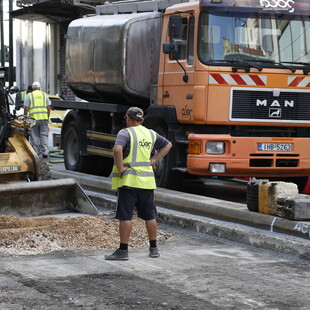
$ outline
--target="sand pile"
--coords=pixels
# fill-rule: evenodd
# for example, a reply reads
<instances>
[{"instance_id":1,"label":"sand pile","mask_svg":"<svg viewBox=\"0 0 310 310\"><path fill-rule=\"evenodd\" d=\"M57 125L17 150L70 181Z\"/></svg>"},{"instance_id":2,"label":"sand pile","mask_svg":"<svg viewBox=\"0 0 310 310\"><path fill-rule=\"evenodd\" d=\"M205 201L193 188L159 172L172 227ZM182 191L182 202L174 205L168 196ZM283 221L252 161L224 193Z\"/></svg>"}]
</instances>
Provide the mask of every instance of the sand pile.
<instances>
[{"instance_id":1,"label":"sand pile","mask_svg":"<svg viewBox=\"0 0 310 310\"><path fill-rule=\"evenodd\" d=\"M0 215L0 254L12 255L16 256L23 255L33 255L44 254L56 251L73 250L79 249L84 250L111 249L117 248L119 244L118 221L102 216L92 217L88 216L68 217L54 217L26 218L4 215ZM148 240L144 222L140 219L134 216L133 223L133 229L129 246L132 247L139 247L148 246ZM171 237L171 234L159 230L158 235L158 241L159 243Z\"/></svg>"}]
</instances>

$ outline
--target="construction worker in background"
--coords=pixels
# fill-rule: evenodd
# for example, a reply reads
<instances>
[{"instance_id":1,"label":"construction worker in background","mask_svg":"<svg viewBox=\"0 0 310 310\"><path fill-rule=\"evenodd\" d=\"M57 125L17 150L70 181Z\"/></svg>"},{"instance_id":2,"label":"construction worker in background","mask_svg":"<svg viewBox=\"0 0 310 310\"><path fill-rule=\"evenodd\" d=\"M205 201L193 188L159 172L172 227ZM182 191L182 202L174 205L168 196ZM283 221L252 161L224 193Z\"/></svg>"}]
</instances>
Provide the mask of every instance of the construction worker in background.
<instances>
[{"instance_id":1,"label":"construction worker in background","mask_svg":"<svg viewBox=\"0 0 310 310\"><path fill-rule=\"evenodd\" d=\"M157 236L157 223L156 219L157 213L154 198L154 190L156 186L153 169L155 168L156 162L168 154L172 145L167 139L154 131L142 126L144 119L144 115L143 110L137 107L130 107L125 116L127 128L120 130L117 136L113 150L114 160L115 163L112 174L112 189L117 189L117 208L115 218L119 220L120 246L113 254L104 256L108 260L126 260L129 258L128 253L128 244L132 228L132 219L134 208L138 209L138 216L144 220L149 238L149 256L153 258L159 257L159 253L156 240ZM156 151L153 156L154 149Z\"/></svg>"},{"instance_id":2,"label":"construction worker in background","mask_svg":"<svg viewBox=\"0 0 310 310\"><path fill-rule=\"evenodd\" d=\"M26 95L24 102L24 115L27 116L29 112L29 117L34 118L36 122L35 126L31 128L30 137L30 142L34 149L40 157L47 158L49 154L48 143L48 132L49 130L48 125L48 121L50 113L51 107L51 102L46 93L41 90L41 86L39 82L34 82L32 85L32 92Z\"/></svg>"},{"instance_id":3,"label":"construction worker in background","mask_svg":"<svg viewBox=\"0 0 310 310\"><path fill-rule=\"evenodd\" d=\"M16 95L15 104L15 109L18 110L23 107L25 98L28 93L32 92L32 85L28 85L28 86L27 90L22 91L17 93Z\"/></svg>"},{"instance_id":4,"label":"construction worker in background","mask_svg":"<svg viewBox=\"0 0 310 310\"><path fill-rule=\"evenodd\" d=\"M17 94L15 93L19 92L19 88L15 85L11 87L9 92L11 93L9 94Z\"/></svg>"},{"instance_id":5,"label":"construction worker in background","mask_svg":"<svg viewBox=\"0 0 310 310\"><path fill-rule=\"evenodd\" d=\"M11 100L11 104L14 105L15 103L17 93L20 91L18 87L15 85L11 87L9 91L9 97Z\"/></svg>"}]
</instances>

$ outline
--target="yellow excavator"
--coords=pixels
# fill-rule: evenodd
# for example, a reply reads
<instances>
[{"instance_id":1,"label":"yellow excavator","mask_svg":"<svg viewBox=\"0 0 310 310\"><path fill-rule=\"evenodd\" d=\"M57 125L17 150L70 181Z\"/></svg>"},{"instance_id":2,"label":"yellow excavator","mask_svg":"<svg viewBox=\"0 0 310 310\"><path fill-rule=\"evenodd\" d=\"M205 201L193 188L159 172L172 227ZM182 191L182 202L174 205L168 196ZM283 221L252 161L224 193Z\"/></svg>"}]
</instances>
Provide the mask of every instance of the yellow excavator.
<instances>
[{"instance_id":1,"label":"yellow excavator","mask_svg":"<svg viewBox=\"0 0 310 310\"><path fill-rule=\"evenodd\" d=\"M4 72L0 71L0 214L6 214L26 216L43 215L75 211L95 215L99 212L79 185L74 179L64 179L52 180L50 170L46 162L41 161L39 157L29 142L28 139L31 128L35 123L35 120L28 117L12 115L9 110L8 97L5 86Z\"/></svg>"}]
</instances>

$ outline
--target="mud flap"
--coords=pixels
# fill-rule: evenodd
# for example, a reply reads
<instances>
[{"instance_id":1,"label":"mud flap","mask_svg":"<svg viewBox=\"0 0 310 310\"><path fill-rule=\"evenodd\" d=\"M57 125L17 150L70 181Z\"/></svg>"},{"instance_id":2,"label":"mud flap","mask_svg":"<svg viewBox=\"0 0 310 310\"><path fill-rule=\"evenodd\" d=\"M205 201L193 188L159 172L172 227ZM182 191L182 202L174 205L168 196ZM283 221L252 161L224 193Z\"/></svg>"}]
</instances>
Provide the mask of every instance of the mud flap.
<instances>
[{"instance_id":1,"label":"mud flap","mask_svg":"<svg viewBox=\"0 0 310 310\"><path fill-rule=\"evenodd\" d=\"M30 216L49 215L70 212L77 212L94 215L98 215L98 210L77 182L71 178L65 178L67 179L62 179L42 181L37 181L28 183L24 182L19 182L7 184L0 184L0 214L20 216Z\"/></svg>"}]
</instances>

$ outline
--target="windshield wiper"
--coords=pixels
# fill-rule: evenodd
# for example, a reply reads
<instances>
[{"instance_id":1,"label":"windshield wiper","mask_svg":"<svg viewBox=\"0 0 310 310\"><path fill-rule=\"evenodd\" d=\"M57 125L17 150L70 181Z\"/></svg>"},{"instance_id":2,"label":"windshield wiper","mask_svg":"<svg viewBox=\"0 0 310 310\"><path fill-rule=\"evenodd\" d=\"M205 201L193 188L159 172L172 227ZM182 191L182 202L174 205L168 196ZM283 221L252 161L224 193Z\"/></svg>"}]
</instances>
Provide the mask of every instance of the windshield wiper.
<instances>
[{"instance_id":1,"label":"windshield wiper","mask_svg":"<svg viewBox=\"0 0 310 310\"><path fill-rule=\"evenodd\" d=\"M258 69L260 71L262 71L262 67L252 63L252 61L248 61L230 60L210 60L205 63L209 65L209 64L216 65L217 63L222 64L226 64L230 66L232 66L232 71L237 73L238 69L245 69L246 72L249 72L251 67Z\"/></svg>"},{"instance_id":2,"label":"windshield wiper","mask_svg":"<svg viewBox=\"0 0 310 310\"><path fill-rule=\"evenodd\" d=\"M257 59L255 60L251 60L255 62L256 62L272 64L279 66L284 69L288 69L292 71L293 73L297 70L291 66L285 65L283 63L279 62L275 62L274 60L266 59Z\"/></svg>"},{"instance_id":3,"label":"windshield wiper","mask_svg":"<svg viewBox=\"0 0 310 310\"><path fill-rule=\"evenodd\" d=\"M280 62L276 62L272 60L264 59L262 60L258 59L252 61L264 63L269 63L281 66L282 68L286 68L290 70L294 73L296 70L297 69L291 66L286 65L284 64L288 64L302 66L305 68L302 68L304 74L307 75L310 71L310 63L300 62L286 61Z\"/></svg>"},{"instance_id":4,"label":"windshield wiper","mask_svg":"<svg viewBox=\"0 0 310 310\"><path fill-rule=\"evenodd\" d=\"M303 66L304 68L302 69L304 74L307 75L310 71L310 63L301 62L285 61L281 63L288 63L294 65Z\"/></svg>"}]
</instances>

